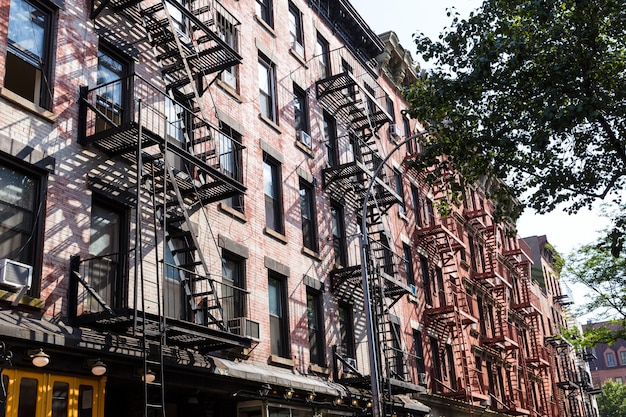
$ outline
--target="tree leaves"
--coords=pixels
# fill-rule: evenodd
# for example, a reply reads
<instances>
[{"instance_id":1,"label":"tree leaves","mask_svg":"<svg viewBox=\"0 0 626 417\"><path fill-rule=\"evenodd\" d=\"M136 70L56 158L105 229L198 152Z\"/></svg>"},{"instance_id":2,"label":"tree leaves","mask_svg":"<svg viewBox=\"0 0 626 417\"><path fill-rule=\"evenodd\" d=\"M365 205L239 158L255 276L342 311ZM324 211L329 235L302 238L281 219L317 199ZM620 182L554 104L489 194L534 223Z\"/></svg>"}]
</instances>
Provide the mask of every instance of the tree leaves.
<instances>
[{"instance_id":1,"label":"tree leaves","mask_svg":"<svg viewBox=\"0 0 626 417\"><path fill-rule=\"evenodd\" d=\"M416 167L423 168L435 163L443 170L454 168L468 183L486 175L505 179L512 196L527 196L524 203L539 212L551 211L558 203L567 202L570 210L575 211L603 197L617 201L625 184L626 160L624 137L626 130L626 13L617 0L487 0L479 10L467 19L456 19L437 42L420 35L416 37L416 50L425 60L435 60L435 68L415 83L405 94L410 104L409 115L423 122L431 136Z\"/></svg>"}]
</instances>

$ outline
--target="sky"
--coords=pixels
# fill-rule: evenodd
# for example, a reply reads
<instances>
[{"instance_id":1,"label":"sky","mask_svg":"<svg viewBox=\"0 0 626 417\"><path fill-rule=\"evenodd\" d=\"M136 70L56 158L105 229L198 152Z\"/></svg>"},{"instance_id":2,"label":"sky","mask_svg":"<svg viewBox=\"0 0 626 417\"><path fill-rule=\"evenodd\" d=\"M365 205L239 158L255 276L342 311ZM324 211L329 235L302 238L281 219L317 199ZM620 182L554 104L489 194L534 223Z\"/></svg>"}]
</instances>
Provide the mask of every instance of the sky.
<instances>
[{"instance_id":1,"label":"sky","mask_svg":"<svg viewBox=\"0 0 626 417\"><path fill-rule=\"evenodd\" d=\"M446 10L452 7L463 17L467 17L471 11L480 6L482 0L383 0L352 0L352 4L375 32L380 33L392 30L397 34L404 49L411 51L415 60L426 66L416 55L412 35L420 31L435 41L441 31L451 23L453 17L448 17ZM569 215L558 209L546 215L538 215L530 210L525 211L518 223L518 232L521 237L540 235L546 235L549 242L565 257L576 248L584 244L593 242L600 231L608 226L607 219L600 217L597 207L592 210L582 210L576 215ZM573 286L575 300L580 303L586 290L584 286Z\"/></svg>"}]
</instances>

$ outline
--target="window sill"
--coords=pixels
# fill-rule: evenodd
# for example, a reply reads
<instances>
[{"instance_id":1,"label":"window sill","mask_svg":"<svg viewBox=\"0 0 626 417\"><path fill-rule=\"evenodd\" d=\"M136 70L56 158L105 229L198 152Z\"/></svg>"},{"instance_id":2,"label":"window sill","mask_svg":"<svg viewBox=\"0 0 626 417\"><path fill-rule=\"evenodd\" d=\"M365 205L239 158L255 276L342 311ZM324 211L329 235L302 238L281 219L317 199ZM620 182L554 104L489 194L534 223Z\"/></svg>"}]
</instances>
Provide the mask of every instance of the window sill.
<instances>
[{"instance_id":1,"label":"window sill","mask_svg":"<svg viewBox=\"0 0 626 417\"><path fill-rule=\"evenodd\" d=\"M0 97L4 98L9 101L38 116L46 120L51 123L55 123L57 118L55 114L45 109L40 107L26 99L5 88L0 88Z\"/></svg>"},{"instance_id":2,"label":"window sill","mask_svg":"<svg viewBox=\"0 0 626 417\"><path fill-rule=\"evenodd\" d=\"M303 143L297 140L294 142L296 147L297 148L304 153L310 158L314 158L313 150Z\"/></svg>"},{"instance_id":3,"label":"window sill","mask_svg":"<svg viewBox=\"0 0 626 417\"><path fill-rule=\"evenodd\" d=\"M302 247L301 252L303 254L307 256L312 258L317 261L322 261L322 259L319 254L319 253L312 250L306 247Z\"/></svg>"},{"instance_id":4,"label":"window sill","mask_svg":"<svg viewBox=\"0 0 626 417\"><path fill-rule=\"evenodd\" d=\"M275 30L266 22L257 15L255 15L255 19L259 25L263 27L271 36L275 38L277 37L276 34Z\"/></svg>"},{"instance_id":5,"label":"window sill","mask_svg":"<svg viewBox=\"0 0 626 417\"><path fill-rule=\"evenodd\" d=\"M232 98L236 101L241 104L243 101L236 89L229 84L219 79L216 82L219 88L220 88Z\"/></svg>"},{"instance_id":6,"label":"window sill","mask_svg":"<svg viewBox=\"0 0 626 417\"><path fill-rule=\"evenodd\" d=\"M281 233L267 227L264 228L264 233L269 236L275 239L284 244L285 244L289 243L285 235L281 234Z\"/></svg>"},{"instance_id":7,"label":"window sill","mask_svg":"<svg viewBox=\"0 0 626 417\"><path fill-rule=\"evenodd\" d=\"M289 51L290 55L296 59L301 65L303 67L308 70L308 66L304 57L299 54L292 48L290 48Z\"/></svg>"},{"instance_id":8,"label":"window sill","mask_svg":"<svg viewBox=\"0 0 626 417\"><path fill-rule=\"evenodd\" d=\"M330 370L326 367L314 364L311 364L309 369L311 373L326 375L326 376L330 375Z\"/></svg>"},{"instance_id":9,"label":"window sill","mask_svg":"<svg viewBox=\"0 0 626 417\"><path fill-rule=\"evenodd\" d=\"M278 134L282 134L282 131L280 127L273 121L266 117L260 113L259 114L259 119L269 126L271 128Z\"/></svg>"},{"instance_id":10,"label":"window sill","mask_svg":"<svg viewBox=\"0 0 626 417\"><path fill-rule=\"evenodd\" d=\"M29 307L37 309L42 309L44 306L44 301L38 298L31 297L25 294L19 301L18 305L22 307ZM18 293L1 289L0 290L0 301L7 302L13 304L17 298Z\"/></svg>"},{"instance_id":11,"label":"window sill","mask_svg":"<svg viewBox=\"0 0 626 417\"><path fill-rule=\"evenodd\" d=\"M248 220L245 214L238 211L222 203L218 203L218 209L224 213L242 222L242 223L246 223Z\"/></svg>"},{"instance_id":12,"label":"window sill","mask_svg":"<svg viewBox=\"0 0 626 417\"><path fill-rule=\"evenodd\" d=\"M277 365L283 367L288 367L292 368L296 365L293 359L283 357L276 355L271 355L269 358L268 362L273 365Z\"/></svg>"}]
</instances>

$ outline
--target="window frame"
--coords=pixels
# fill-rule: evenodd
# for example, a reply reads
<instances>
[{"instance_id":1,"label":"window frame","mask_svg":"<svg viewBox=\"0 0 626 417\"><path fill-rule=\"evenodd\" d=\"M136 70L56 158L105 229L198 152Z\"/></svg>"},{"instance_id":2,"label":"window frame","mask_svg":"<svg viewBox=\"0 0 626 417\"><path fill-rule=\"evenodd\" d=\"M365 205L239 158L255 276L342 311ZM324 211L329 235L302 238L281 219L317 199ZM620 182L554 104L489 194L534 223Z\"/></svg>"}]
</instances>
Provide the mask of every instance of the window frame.
<instances>
[{"instance_id":1,"label":"window frame","mask_svg":"<svg viewBox=\"0 0 626 417\"><path fill-rule=\"evenodd\" d=\"M614 352L605 352L604 357L605 355L606 365L607 367L611 368L616 366L616 362Z\"/></svg>"},{"instance_id":2,"label":"window frame","mask_svg":"<svg viewBox=\"0 0 626 417\"><path fill-rule=\"evenodd\" d=\"M33 192L33 204L30 210L32 212L34 221L26 226L31 227L29 236L33 237L28 240L29 249L28 259L22 258L13 260L33 266L32 275L31 286L27 293L31 296L36 297L40 295L41 281L42 276L41 272L43 260L44 242L44 225L46 213L48 174L47 172L8 156L0 151L0 166L29 179L35 182L35 189ZM6 204L10 204L7 200Z\"/></svg>"},{"instance_id":3,"label":"window frame","mask_svg":"<svg viewBox=\"0 0 626 417\"><path fill-rule=\"evenodd\" d=\"M26 3L48 18L42 27L42 33L43 35L41 56L37 56L29 51L25 51L14 43L10 41L11 11L15 0L11 0L9 5L7 27L7 39L5 61L5 70L3 87L38 107L48 110L52 110L54 93L53 92L54 83L52 81L54 65L52 61L54 58L54 48L55 28L57 16L57 11L43 3L35 0L16 0ZM32 100L7 85L7 78L10 84L13 80L12 75L6 76L13 71L7 71L7 63L9 61L9 54L35 70L33 86L33 98ZM15 82L22 82L24 74L23 71L19 74L14 74L18 77ZM37 58L42 62L36 63L31 55ZM37 81L37 75L36 71L39 71L41 79ZM38 89L37 87L38 82L40 84ZM16 72L20 68L15 68Z\"/></svg>"},{"instance_id":4,"label":"window frame","mask_svg":"<svg viewBox=\"0 0 626 417\"><path fill-rule=\"evenodd\" d=\"M236 26L231 22L221 13L217 12L215 17L216 21L216 32L222 41L236 52L239 53L239 34ZM224 69L220 75L220 80L234 90L238 91L239 86L238 77L238 65L232 65L232 66Z\"/></svg>"},{"instance_id":5,"label":"window frame","mask_svg":"<svg viewBox=\"0 0 626 417\"><path fill-rule=\"evenodd\" d=\"M626 350L621 350L618 352L619 354L621 365L626 366Z\"/></svg>"},{"instance_id":6,"label":"window frame","mask_svg":"<svg viewBox=\"0 0 626 417\"><path fill-rule=\"evenodd\" d=\"M266 24L271 28L273 28L274 21L273 16L273 5L272 0L256 0L256 5L255 12L258 19Z\"/></svg>"},{"instance_id":7,"label":"window frame","mask_svg":"<svg viewBox=\"0 0 626 417\"><path fill-rule=\"evenodd\" d=\"M287 298L287 278L274 271L269 270L268 277L268 303L270 343L270 350L271 354L284 358L290 358L289 321ZM272 282L276 282L276 299L277 305L272 308L271 290L273 286ZM274 309L278 314L273 314Z\"/></svg>"},{"instance_id":8,"label":"window frame","mask_svg":"<svg viewBox=\"0 0 626 417\"><path fill-rule=\"evenodd\" d=\"M404 185L403 181L402 172L398 169L394 167L393 171L395 191L400 198L398 205L398 212L401 216L406 214L406 205L404 191Z\"/></svg>"},{"instance_id":9,"label":"window frame","mask_svg":"<svg viewBox=\"0 0 626 417\"><path fill-rule=\"evenodd\" d=\"M246 293L246 258L222 248L221 260L222 266L222 299L224 300L224 289L226 285L233 288L236 292L233 293L232 316L229 316L225 308L223 308L225 320L233 320L239 318L243 318L247 317L247 309L245 291ZM231 279L225 272L225 266L228 261L237 267L235 276L233 277L237 279ZM229 284L224 284L224 280L228 280ZM223 307L228 302L224 301L222 303Z\"/></svg>"},{"instance_id":10,"label":"window frame","mask_svg":"<svg viewBox=\"0 0 626 417\"><path fill-rule=\"evenodd\" d=\"M329 42L324 38L321 34L317 33L316 42L316 49L315 53L318 64L319 75L317 79L324 79L332 75L331 67L330 46Z\"/></svg>"},{"instance_id":11,"label":"window frame","mask_svg":"<svg viewBox=\"0 0 626 417\"><path fill-rule=\"evenodd\" d=\"M297 8L293 2L289 1L288 6L288 23L290 47L293 52L304 59L305 53L303 23L302 15L301 11Z\"/></svg>"},{"instance_id":12,"label":"window frame","mask_svg":"<svg viewBox=\"0 0 626 417\"><path fill-rule=\"evenodd\" d=\"M325 156L326 160L326 164L330 167L336 167L339 163L339 155L337 135L337 126L336 119L332 116L326 112L323 112L323 121L325 148L326 155Z\"/></svg>"},{"instance_id":13,"label":"window frame","mask_svg":"<svg viewBox=\"0 0 626 417\"><path fill-rule=\"evenodd\" d=\"M403 252L403 257L404 269L406 280L406 285L415 285L415 276L413 263L412 252L411 246L408 244L403 242L402 246Z\"/></svg>"},{"instance_id":14,"label":"window frame","mask_svg":"<svg viewBox=\"0 0 626 417\"><path fill-rule=\"evenodd\" d=\"M261 116L273 123L278 124L277 100L276 87L276 77L275 64L261 53L259 53L258 64L259 88L259 107ZM265 78L266 84L262 86L262 77Z\"/></svg>"},{"instance_id":15,"label":"window frame","mask_svg":"<svg viewBox=\"0 0 626 417\"><path fill-rule=\"evenodd\" d=\"M347 250L347 244L344 211L344 207L339 203L331 201L331 236L333 244L334 256L334 261L336 265L346 267L348 263Z\"/></svg>"},{"instance_id":16,"label":"window frame","mask_svg":"<svg viewBox=\"0 0 626 417\"><path fill-rule=\"evenodd\" d=\"M353 305L343 301L338 301L338 316L339 338L339 344L342 349L342 354L347 357L355 358L356 352L356 342L354 332L354 320Z\"/></svg>"},{"instance_id":17,"label":"window frame","mask_svg":"<svg viewBox=\"0 0 626 417\"><path fill-rule=\"evenodd\" d=\"M217 133L220 151L218 156L220 165L220 170L230 177L243 184L244 165L243 167L242 153L243 147L241 134L222 122L222 126ZM221 200L222 204L233 210L243 214L245 209L244 200L244 195L243 193ZM224 151L224 144L229 143L228 152ZM225 168L230 166L231 169Z\"/></svg>"},{"instance_id":18,"label":"window frame","mask_svg":"<svg viewBox=\"0 0 626 417\"><path fill-rule=\"evenodd\" d=\"M301 223L303 239L303 246L308 249L316 253L319 251L317 224L317 217L315 191L315 186L300 177L299 182L300 205L301 219Z\"/></svg>"},{"instance_id":19,"label":"window frame","mask_svg":"<svg viewBox=\"0 0 626 417\"><path fill-rule=\"evenodd\" d=\"M325 336L324 319L323 296L321 292L315 290L307 286L306 290L307 304L307 322L309 346L309 355L310 363L322 367L326 367Z\"/></svg>"},{"instance_id":20,"label":"window frame","mask_svg":"<svg viewBox=\"0 0 626 417\"><path fill-rule=\"evenodd\" d=\"M264 152L263 159L263 183L265 203L265 223L267 228L283 235L285 229L282 196L282 177L281 172L282 164ZM271 189L272 195L266 192ZM270 179L267 177L269 168Z\"/></svg>"},{"instance_id":21,"label":"window frame","mask_svg":"<svg viewBox=\"0 0 626 417\"><path fill-rule=\"evenodd\" d=\"M294 83L293 87L294 107L294 127L296 134L296 140L308 148L312 148L312 141L310 133L309 112L308 96L305 90ZM307 135L308 139L303 138L302 131Z\"/></svg>"}]
</instances>

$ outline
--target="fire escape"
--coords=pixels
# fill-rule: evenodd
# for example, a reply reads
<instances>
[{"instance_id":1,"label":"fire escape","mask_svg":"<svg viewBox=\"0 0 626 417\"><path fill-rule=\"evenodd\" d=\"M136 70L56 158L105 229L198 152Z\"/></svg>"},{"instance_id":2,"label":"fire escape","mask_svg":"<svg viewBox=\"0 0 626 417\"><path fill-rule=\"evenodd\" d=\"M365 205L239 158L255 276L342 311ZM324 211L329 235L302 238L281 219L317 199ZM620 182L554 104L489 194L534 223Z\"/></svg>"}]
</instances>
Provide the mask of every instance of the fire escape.
<instances>
[{"instance_id":1,"label":"fire escape","mask_svg":"<svg viewBox=\"0 0 626 417\"><path fill-rule=\"evenodd\" d=\"M81 88L79 144L107 158L97 160L110 168L91 175L96 186L110 193L124 195L135 205L134 248L124 253L108 254L87 259L72 258L73 319L78 324L136 337L145 373L152 372L155 376L154 383L144 377L145 413L165 414L165 368L171 348L191 348L203 353L223 351L242 356L254 344L255 326L243 326L240 315L244 315L246 291L229 285L221 279L221 271L211 272L198 238L198 222L206 218L205 205L245 192L241 162L242 146L208 120L202 97L210 84L205 78L218 76L221 71L241 62L241 57L220 36L226 26L232 35L238 33L236 20L217 0L197 0L184 5L174 0L151 1L104 0L91 2L93 20L129 19L135 22L134 30L128 33L127 43L147 39L154 58L155 72L148 77L132 74L105 84ZM181 284L176 288L186 301L174 318L163 301L176 297L165 283L166 276Z\"/></svg>"},{"instance_id":2,"label":"fire escape","mask_svg":"<svg viewBox=\"0 0 626 417\"><path fill-rule=\"evenodd\" d=\"M322 171L323 187L333 202L342 209L336 214L343 218L333 220L334 232L345 231L343 213L361 213L368 186L373 180L373 192L367 203L367 230L361 231L368 234L369 240L367 258L363 266L355 244L359 240L354 236L336 236L335 249L335 266L330 273L332 290L338 300L347 304L362 304L364 300L362 281L362 267L367 268L374 321L379 368L381 398L386 409L392 406L394 395L420 391L421 387L414 383L409 366L409 356L401 341L400 329L390 316L391 308L403 297L414 292L399 272L400 259L391 246L392 241L383 224L385 213L401 199L395 192L389 175L390 168L385 166L375 179L373 174L382 161L377 133L380 128L391 121L381 102L381 89L366 63L352 57L348 49L336 51L329 59L336 65L332 73L321 76L315 83L317 99L326 112L333 115L336 122L336 137L330 137L328 166ZM334 368L336 381L359 389L370 389L370 371L364 343L350 349L340 346L334 347Z\"/></svg>"}]
</instances>

